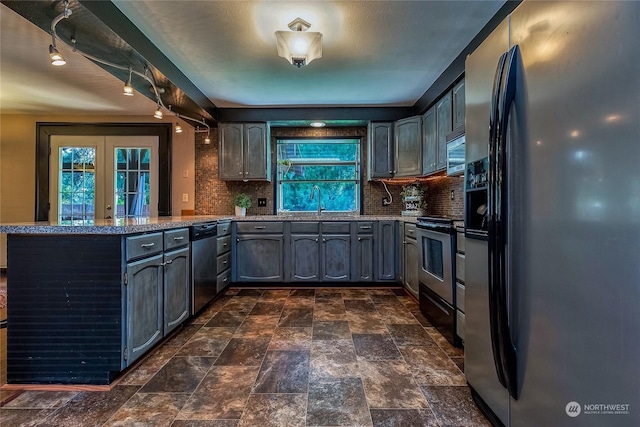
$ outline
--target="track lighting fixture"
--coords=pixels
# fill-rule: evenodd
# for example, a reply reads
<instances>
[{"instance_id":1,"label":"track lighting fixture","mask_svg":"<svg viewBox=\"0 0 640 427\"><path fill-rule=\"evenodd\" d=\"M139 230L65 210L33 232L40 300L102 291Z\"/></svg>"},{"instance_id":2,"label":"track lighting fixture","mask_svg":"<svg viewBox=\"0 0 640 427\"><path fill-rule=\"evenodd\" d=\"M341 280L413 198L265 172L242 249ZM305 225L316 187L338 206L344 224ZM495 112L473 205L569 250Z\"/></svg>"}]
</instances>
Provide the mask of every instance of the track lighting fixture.
<instances>
[{"instance_id":1,"label":"track lighting fixture","mask_svg":"<svg viewBox=\"0 0 640 427\"><path fill-rule=\"evenodd\" d=\"M204 143L208 145L209 144L211 143L211 140L208 132L207 135L204 140Z\"/></svg>"},{"instance_id":2,"label":"track lighting fixture","mask_svg":"<svg viewBox=\"0 0 640 427\"><path fill-rule=\"evenodd\" d=\"M175 128L175 133L182 133L182 129L180 125L178 124L180 123L176 123L175 127L174 130Z\"/></svg>"},{"instance_id":3,"label":"track lighting fixture","mask_svg":"<svg viewBox=\"0 0 640 427\"><path fill-rule=\"evenodd\" d=\"M64 0L64 8L63 12L53 19L51 25L51 29L52 43L49 47L49 54L50 60L52 65L57 66L61 66L66 64L66 61L61 53L57 50L56 41L56 35L55 28L58 23L63 19L67 18L73 13L68 7L68 0Z\"/></svg>"},{"instance_id":4,"label":"track lighting fixture","mask_svg":"<svg viewBox=\"0 0 640 427\"><path fill-rule=\"evenodd\" d=\"M129 69L129 73L128 78L125 83L123 90L123 94L127 96L133 96L134 93L133 88L131 82L132 73L132 69L130 67Z\"/></svg>"},{"instance_id":5,"label":"track lighting fixture","mask_svg":"<svg viewBox=\"0 0 640 427\"><path fill-rule=\"evenodd\" d=\"M154 114L154 118L158 119L162 119L163 117L163 113L161 109L160 102L158 102L157 107L157 108Z\"/></svg>"}]
</instances>

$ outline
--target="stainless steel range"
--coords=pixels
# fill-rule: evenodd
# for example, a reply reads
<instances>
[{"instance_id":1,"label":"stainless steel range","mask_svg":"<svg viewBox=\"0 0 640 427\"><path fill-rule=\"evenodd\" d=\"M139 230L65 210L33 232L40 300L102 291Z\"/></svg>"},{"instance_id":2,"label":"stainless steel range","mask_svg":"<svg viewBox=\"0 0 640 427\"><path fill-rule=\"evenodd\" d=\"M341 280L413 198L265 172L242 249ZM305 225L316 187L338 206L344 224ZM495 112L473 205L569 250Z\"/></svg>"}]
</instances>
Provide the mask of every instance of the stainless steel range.
<instances>
[{"instance_id":1,"label":"stainless steel range","mask_svg":"<svg viewBox=\"0 0 640 427\"><path fill-rule=\"evenodd\" d=\"M421 311L430 322L455 346L461 346L460 339L456 336L455 265L455 228L451 219L438 217L419 217L417 224L417 235L420 260L419 277L419 302Z\"/></svg>"}]
</instances>

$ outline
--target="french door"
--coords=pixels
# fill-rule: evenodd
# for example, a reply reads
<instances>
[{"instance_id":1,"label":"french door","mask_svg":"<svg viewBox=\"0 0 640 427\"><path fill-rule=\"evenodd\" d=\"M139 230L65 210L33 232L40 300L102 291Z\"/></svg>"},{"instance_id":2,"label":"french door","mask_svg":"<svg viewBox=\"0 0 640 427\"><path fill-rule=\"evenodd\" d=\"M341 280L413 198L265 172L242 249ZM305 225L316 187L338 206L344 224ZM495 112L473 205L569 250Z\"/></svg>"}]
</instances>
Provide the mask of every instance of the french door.
<instances>
[{"instance_id":1,"label":"french door","mask_svg":"<svg viewBox=\"0 0 640 427\"><path fill-rule=\"evenodd\" d=\"M50 139L50 201L49 220L61 223L86 223L102 218L146 216L158 216L158 136L74 136L52 135Z\"/></svg>"}]
</instances>

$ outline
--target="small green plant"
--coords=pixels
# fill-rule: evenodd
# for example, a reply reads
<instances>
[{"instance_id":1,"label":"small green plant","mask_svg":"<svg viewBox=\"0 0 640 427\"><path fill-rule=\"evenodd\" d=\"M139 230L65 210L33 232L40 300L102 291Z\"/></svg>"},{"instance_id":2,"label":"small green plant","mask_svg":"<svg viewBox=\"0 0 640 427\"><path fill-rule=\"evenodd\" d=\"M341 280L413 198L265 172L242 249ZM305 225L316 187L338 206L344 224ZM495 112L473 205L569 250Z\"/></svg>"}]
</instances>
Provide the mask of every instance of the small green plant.
<instances>
[{"instance_id":1,"label":"small green plant","mask_svg":"<svg viewBox=\"0 0 640 427\"><path fill-rule=\"evenodd\" d=\"M245 193L239 193L233 197L233 202L234 206L237 206L243 208L250 208L252 204L251 199L249 195Z\"/></svg>"}]
</instances>

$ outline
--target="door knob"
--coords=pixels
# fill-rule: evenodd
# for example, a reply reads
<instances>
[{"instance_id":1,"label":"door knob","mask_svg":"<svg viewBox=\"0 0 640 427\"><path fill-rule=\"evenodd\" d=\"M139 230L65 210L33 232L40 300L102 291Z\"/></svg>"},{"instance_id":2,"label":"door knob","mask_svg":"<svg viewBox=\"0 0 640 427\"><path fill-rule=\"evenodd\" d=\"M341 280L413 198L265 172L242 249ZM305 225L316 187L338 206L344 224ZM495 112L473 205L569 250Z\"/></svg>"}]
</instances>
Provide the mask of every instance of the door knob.
<instances>
[{"instance_id":1,"label":"door knob","mask_svg":"<svg viewBox=\"0 0 640 427\"><path fill-rule=\"evenodd\" d=\"M112 208L113 207L109 204L107 205L106 206L106 210L111 210Z\"/></svg>"}]
</instances>

